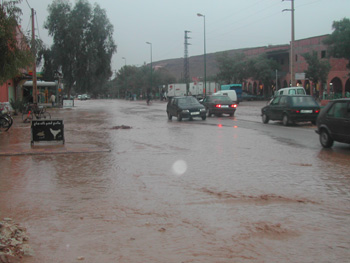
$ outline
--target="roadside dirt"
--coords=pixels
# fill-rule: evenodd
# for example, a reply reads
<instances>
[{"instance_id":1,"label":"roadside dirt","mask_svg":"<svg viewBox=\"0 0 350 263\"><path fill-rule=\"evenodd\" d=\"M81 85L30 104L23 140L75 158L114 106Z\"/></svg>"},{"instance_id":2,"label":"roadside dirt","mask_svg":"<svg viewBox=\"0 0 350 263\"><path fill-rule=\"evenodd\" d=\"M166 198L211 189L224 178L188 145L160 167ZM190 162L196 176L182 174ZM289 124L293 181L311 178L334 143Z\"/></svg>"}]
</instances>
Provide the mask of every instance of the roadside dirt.
<instances>
[{"instance_id":1,"label":"roadside dirt","mask_svg":"<svg viewBox=\"0 0 350 263\"><path fill-rule=\"evenodd\" d=\"M31 248L28 243L28 237L26 233L26 229L13 221L11 218L4 218L3 221L0 221L0 263L14 263L19 262L25 256L33 256L34 252Z\"/></svg>"}]
</instances>

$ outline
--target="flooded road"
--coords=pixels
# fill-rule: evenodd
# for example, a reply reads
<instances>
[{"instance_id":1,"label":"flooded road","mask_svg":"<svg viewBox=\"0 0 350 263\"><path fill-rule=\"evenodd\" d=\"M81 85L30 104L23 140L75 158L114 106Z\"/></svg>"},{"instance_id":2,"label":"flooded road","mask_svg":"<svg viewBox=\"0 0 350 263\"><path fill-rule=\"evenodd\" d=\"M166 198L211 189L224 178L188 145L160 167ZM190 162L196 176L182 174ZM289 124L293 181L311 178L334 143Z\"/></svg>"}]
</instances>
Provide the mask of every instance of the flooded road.
<instances>
[{"instance_id":1,"label":"flooded road","mask_svg":"<svg viewBox=\"0 0 350 263\"><path fill-rule=\"evenodd\" d=\"M144 102L117 100L93 100L89 101L78 101L73 109L54 110L50 115L64 120L66 145L77 148L86 146L110 150L100 152L6 156L0 156L0 217L10 217L26 227L35 256L22 259L25 263L40 262L179 262L350 262L350 145L335 143L333 149L322 150L313 126L305 125L285 127L278 123L262 124L259 115L262 102L241 102L234 118L226 117L177 121L175 117L169 122L165 113L166 103L156 102L149 106ZM30 126L17 121L7 134L0 134L0 148L30 144ZM130 129L117 129L120 125L130 126Z\"/></svg>"}]
</instances>

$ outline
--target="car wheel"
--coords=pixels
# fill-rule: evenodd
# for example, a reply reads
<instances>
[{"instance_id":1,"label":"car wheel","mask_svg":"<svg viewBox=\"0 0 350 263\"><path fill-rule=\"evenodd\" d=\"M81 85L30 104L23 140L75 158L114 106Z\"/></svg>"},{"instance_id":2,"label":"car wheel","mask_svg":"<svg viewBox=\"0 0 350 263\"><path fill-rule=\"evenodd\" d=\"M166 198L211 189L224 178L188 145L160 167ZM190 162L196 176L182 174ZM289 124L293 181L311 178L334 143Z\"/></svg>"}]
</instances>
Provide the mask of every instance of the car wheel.
<instances>
[{"instance_id":1,"label":"car wheel","mask_svg":"<svg viewBox=\"0 0 350 263\"><path fill-rule=\"evenodd\" d=\"M269 121L269 117L264 113L263 112L262 118L262 122L265 124L267 124Z\"/></svg>"},{"instance_id":2,"label":"car wheel","mask_svg":"<svg viewBox=\"0 0 350 263\"><path fill-rule=\"evenodd\" d=\"M177 118L178 121L182 121L182 117L180 113L178 113Z\"/></svg>"},{"instance_id":3,"label":"car wheel","mask_svg":"<svg viewBox=\"0 0 350 263\"><path fill-rule=\"evenodd\" d=\"M207 110L207 116L210 117L212 116L212 114L208 108Z\"/></svg>"},{"instance_id":4,"label":"car wheel","mask_svg":"<svg viewBox=\"0 0 350 263\"><path fill-rule=\"evenodd\" d=\"M288 126L289 124L289 118L287 114L284 114L282 120L284 126Z\"/></svg>"},{"instance_id":5,"label":"car wheel","mask_svg":"<svg viewBox=\"0 0 350 263\"><path fill-rule=\"evenodd\" d=\"M202 116L202 120L206 120L206 116Z\"/></svg>"},{"instance_id":6,"label":"car wheel","mask_svg":"<svg viewBox=\"0 0 350 263\"><path fill-rule=\"evenodd\" d=\"M316 125L316 121L312 121L310 122L314 125Z\"/></svg>"},{"instance_id":7,"label":"car wheel","mask_svg":"<svg viewBox=\"0 0 350 263\"><path fill-rule=\"evenodd\" d=\"M171 120L172 120L172 116L168 111L167 116L168 114L168 119Z\"/></svg>"},{"instance_id":8,"label":"car wheel","mask_svg":"<svg viewBox=\"0 0 350 263\"><path fill-rule=\"evenodd\" d=\"M232 117L234 116L234 113L230 113L229 116Z\"/></svg>"},{"instance_id":9,"label":"car wheel","mask_svg":"<svg viewBox=\"0 0 350 263\"><path fill-rule=\"evenodd\" d=\"M321 145L325 148L329 148L333 146L334 140L332 139L327 131L328 130L322 129L320 133L320 141Z\"/></svg>"}]
</instances>

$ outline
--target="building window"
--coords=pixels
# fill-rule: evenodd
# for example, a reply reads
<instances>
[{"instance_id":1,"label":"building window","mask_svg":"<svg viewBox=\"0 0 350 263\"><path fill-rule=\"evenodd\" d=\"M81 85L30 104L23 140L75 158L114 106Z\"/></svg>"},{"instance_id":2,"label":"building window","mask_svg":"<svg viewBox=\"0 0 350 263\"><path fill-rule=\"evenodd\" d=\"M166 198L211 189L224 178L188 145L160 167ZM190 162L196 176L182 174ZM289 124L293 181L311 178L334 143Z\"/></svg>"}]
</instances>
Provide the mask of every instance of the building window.
<instances>
[{"instance_id":1,"label":"building window","mask_svg":"<svg viewBox=\"0 0 350 263\"><path fill-rule=\"evenodd\" d=\"M298 61L298 55L295 55L295 61Z\"/></svg>"},{"instance_id":2,"label":"building window","mask_svg":"<svg viewBox=\"0 0 350 263\"><path fill-rule=\"evenodd\" d=\"M324 50L322 51L321 52L321 58L325 58L326 56L326 51Z\"/></svg>"},{"instance_id":3,"label":"building window","mask_svg":"<svg viewBox=\"0 0 350 263\"><path fill-rule=\"evenodd\" d=\"M284 65L284 59L281 59L281 63L280 61L281 65Z\"/></svg>"}]
</instances>

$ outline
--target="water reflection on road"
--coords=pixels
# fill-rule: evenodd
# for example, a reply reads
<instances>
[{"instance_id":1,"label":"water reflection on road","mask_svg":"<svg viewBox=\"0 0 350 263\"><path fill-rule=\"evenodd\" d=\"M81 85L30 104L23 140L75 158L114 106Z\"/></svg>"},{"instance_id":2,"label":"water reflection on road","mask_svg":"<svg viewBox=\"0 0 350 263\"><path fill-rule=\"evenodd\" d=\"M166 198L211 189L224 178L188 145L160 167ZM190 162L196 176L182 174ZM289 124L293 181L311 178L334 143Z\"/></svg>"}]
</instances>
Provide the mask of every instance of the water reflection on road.
<instances>
[{"instance_id":1,"label":"water reflection on road","mask_svg":"<svg viewBox=\"0 0 350 263\"><path fill-rule=\"evenodd\" d=\"M56 116L65 120L66 143L77 147L87 144L110 149L111 152L30 156L0 157L1 172L0 179L0 216L13 218L27 227L36 256L32 258L27 258L22 262L73 262L83 257L85 262L347 262L350 257L350 199L349 146L341 145L327 152L318 145L309 147L301 142L276 135L269 136L260 122L254 123L255 111L260 108L240 105L235 118L224 117L190 121L167 120L164 103L155 103L151 106L138 102L112 101L79 101L73 110L60 110L55 112ZM19 125L15 129L20 130L18 143L26 143L26 127ZM244 128L243 118L246 111L252 128ZM283 128L287 131L293 129L310 134L313 130L305 128ZM3 146L12 138L0 135L0 142ZM132 129L112 129L121 125L127 125Z\"/></svg>"}]
</instances>

